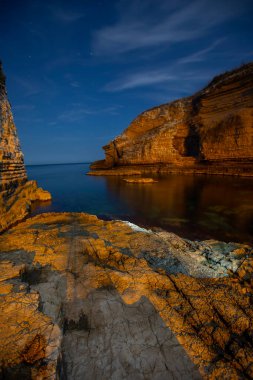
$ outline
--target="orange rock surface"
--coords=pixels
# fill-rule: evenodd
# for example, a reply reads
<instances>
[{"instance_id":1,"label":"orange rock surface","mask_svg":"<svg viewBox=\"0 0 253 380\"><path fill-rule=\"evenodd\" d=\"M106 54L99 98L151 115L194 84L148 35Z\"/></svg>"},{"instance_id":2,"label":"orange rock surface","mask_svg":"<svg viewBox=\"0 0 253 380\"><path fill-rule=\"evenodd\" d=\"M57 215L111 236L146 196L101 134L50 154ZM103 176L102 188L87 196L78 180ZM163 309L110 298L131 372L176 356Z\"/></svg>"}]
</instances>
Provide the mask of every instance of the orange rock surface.
<instances>
[{"instance_id":1,"label":"orange rock surface","mask_svg":"<svg viewBox=\"0 0 253 380\"><path fill-rule=\"evenodd\" d=\"M128 183L147 184L155 183L159 181L155 180L152 178L140 177L142 178L125 178L122 180Z\"/></svg>"},{"instance_id":2,"label":"orange rock surface","mask_svg":"<svg viewBox=\"0 0 253 380\"><path fill-rule=\"evenodd\" d=\"M107 174L106 170L115 168L115 171L130 170L177 172L191 172L217 174L229 174L253 176L253 169L253 62L237 69L214 78L206 88L192 96L159 106L144 112L136 118L122 134L104 147L105 153L105 160L96 162L90 166L93 173Z\"/></svg>"},{"instance_id":3,"label":"orange rock surface","mask_svg":"<svg viewBox=\"0 0 253 380\"><path fill-rule=\"evenodd\" d=\"M180 379L240 379L253 377L252 274L253 265L252 252L249 248L225 245L232 255L240 256L240 265L225 278L226 270L218 277L213 276L215 271L199 262L197 252L192 248L195 244L168 233L155 233L139 229L118 221L106 222L87 214L43 214L27 220L0 236L0 308L1 312L0 337L1 350L0 355L2 377L41 379L51 378L78 379L86 378L159 379L171 378Z\"/></svg>"},{"instance_id":4,"label":"orange rock surface","mask_svg":"<svg viewBox=\"0 0 253 380\"><path fill-rule=\"evenodd\" d=\"M16 223L22 221L31 212L32 203L37 201L40 202L51 201L51 194L47 191L43 190L42 188L38 188L36 181L28 181L23 184L21 184L16 188L0 192L0 233Z\"/></svg>"},{"instance_id":5,"label":"orange rock surface","mask_svg":"<svg viewBox=\"0 0 253 380\"><path fill-rule=\"evenodd\" d=\"M30 213L32 201L51 201L51 195L48 191L38 188L36 181L27 181L27 177L24 160L12 114L10 104L7 97L5 82L5 77L0 62L0 233L8 228L12 225L24 219Z\"/></svg>"},{"instance_id":6,"label":"orange rock surface","mask_svg":"<svg viewBox=\"0 0 253 380\"><path fill-rule=\"evenodd\" d=\"M26 182L27 177L26 172L24 164L24 159L23 154L21 150L19 141L11 110L10 104L8 100L7 95L5 84L5 77L2 70L2 66L0 62L0 191L3 189L15 186L20 183Z\"/></svg>"}]
</instances>

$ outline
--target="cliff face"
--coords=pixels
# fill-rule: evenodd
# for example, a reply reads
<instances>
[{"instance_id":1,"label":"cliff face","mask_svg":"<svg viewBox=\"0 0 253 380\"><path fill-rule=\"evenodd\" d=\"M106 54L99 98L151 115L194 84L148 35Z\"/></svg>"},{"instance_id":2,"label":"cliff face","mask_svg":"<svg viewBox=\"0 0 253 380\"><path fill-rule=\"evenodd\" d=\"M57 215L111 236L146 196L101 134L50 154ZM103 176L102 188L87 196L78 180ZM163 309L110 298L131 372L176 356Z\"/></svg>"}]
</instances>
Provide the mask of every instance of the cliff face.
<instances>
[{"instance_id":1,"label":"cliff face","mask_svg":"<svg viewBox=\"0 0 253 380\"><path fill-rule=\"evenodd\" d=\"M112 169L120 166L149 165L156 167L166 165L168 171L177 169L181 171L185 168L203 172L226 172L230 166L233 175L233 168L237 168L235 174L253 174L251 167L253 162L253 62L240 68L217 77L204 89L191 97L186 98L154 108L144 112L135 119L121 135L104 147L106 157L104 161L95 162L90 169ZM241 170L237 171L239 165L241 166Z\"/></svg>"},{"instance_id":2,"label":"cliff face","mask_svg":"<svg viewBox=\"0 0 253 380\"><path fill-rule=\"evenodd\" d=\"M27 178L24 162L23 154L21 150L19 141L11 110L10 104L8 100L7 95L5 84L5 77L3 73L1 63L0 65L0 190L12 187L20 183L25 182Z\"/></svg>"},{"instance_id":3,"label":"cliff face","mask_svg":"<svg viewBox=\"0 0 253 380\"><path fill-rule=\"evenodd\" d=\"M31 207L31 203L34 201L49 201L51 197L50 193L39 188L38 187L36 181L27 181L27 176L25 167L23 154L21 150L16 128L14 122L9 101L8 101L5 83L5 76L3 72L1 62L0 63L0 234L11 226L25 218L29 214Z\"/></svg>"}]
</instances>

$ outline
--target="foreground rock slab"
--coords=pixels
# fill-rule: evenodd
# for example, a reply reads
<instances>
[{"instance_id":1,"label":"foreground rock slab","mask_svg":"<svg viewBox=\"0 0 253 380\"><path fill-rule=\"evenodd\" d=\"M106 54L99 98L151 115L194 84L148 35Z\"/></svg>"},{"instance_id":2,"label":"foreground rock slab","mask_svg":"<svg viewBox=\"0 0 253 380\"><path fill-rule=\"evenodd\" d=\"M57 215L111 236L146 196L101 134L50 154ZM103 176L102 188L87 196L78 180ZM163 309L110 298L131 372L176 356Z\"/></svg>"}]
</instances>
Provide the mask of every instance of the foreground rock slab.
<instances>
[{"instance_id":1,"label":"foreground rock slab","mask_svg":"<svg viewBox=\"0 0 253 380\"><path fill-rule=\"evenodd\" d=\"M58 214L43 214L26 220L0 236L0 308L1 312L0 337L1 350L0 354L2 378L49 379L184 379L240 379L253 377L252 277L253 261L251 247L235 245L220 245L216 242L189 242L172 234L147 231L119 221L106 222L87 214L62 213ZM230 257L236 255L241 258L236 270L228 272L227 267L215 278L217 258L208 266L212 251ZM199 256L204 257L205 262L200 262ZM209 254L203 254L209 246Z\"/></svg>"}]
</instances>

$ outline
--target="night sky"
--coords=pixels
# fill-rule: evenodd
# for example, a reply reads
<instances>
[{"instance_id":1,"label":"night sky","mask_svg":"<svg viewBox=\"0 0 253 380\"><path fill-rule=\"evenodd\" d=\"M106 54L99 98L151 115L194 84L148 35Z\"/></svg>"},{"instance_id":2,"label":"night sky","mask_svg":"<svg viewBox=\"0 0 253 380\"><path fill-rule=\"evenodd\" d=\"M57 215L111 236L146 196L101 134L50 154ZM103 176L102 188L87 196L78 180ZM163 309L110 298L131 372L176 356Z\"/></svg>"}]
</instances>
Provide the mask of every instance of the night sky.
<instances>
[{"instance_id":1,"label":"night sky","mask_svg":"<svg viewBox=\"0 0 253 380\"><path fill-rule=\"evenodd\" d=\"M124 0L120 1L72 0L58 1L50 0L0 0L0 55L7 78L7 89L25 158L26 164L79 162L89 162L103 157L102 146L123 131L138 114L148 108L191 94L205 85L217 74L253 60L253 0Z\"/></svg>"}]
</instances>

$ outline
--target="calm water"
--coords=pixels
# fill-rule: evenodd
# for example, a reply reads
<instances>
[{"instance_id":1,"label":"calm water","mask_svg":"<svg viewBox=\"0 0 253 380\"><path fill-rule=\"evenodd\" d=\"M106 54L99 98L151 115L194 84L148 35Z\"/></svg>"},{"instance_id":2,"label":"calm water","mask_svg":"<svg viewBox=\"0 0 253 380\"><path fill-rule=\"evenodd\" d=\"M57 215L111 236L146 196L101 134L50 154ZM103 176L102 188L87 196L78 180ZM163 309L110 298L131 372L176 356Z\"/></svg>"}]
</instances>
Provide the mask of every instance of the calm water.
<instances>
[{"instance_id":1,"label":"calm water","mask_svg":"<svg viewBox=\"0 0 253 380\"><path fill-rule=\"evenodd\" d=\"M143 226L161 227L185 237L202 239L207 238L215 238L221 240L253 243L253 179L241 179L230 177L211 176L171 175L160 178L158 183L150 184L132 184L124 182L121 177L95 177L84 175L88 170L88 164L74 164L69 165L59 165L27 166L29 179L36 179L39 185L52 193L53 201L36 208L33 213L56 211L88 212L106 218L116 218L131 221Z\"/></svg>"}]
</instances>

